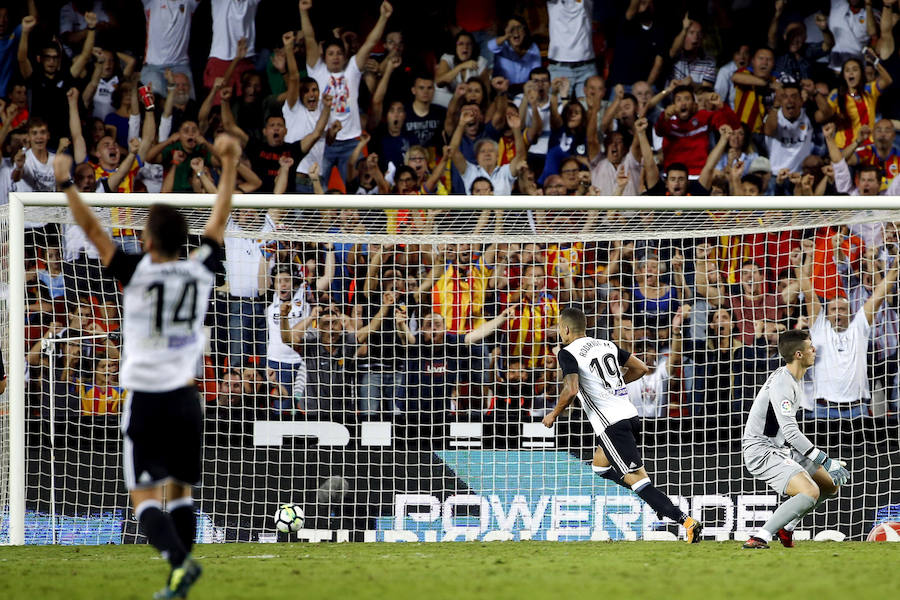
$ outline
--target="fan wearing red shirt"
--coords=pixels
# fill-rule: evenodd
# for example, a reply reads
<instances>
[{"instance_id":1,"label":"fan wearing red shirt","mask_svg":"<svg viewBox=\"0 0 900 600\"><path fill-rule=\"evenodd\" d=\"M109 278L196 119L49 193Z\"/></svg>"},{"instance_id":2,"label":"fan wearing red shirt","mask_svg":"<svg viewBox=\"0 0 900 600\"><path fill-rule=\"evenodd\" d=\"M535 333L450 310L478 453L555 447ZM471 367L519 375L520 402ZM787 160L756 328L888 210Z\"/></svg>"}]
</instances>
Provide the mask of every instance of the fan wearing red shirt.
<instances>
[{"instance_id":1,"label":"fan wearing red shirt","mask_svg":"<svg viewBox=\"0 0 900 600\"><path fill-rule=\"evenodd\" d=\"M663 165L666 169L672 163L681 163L687 166L691 176L700 175L709 153L709 132L727 124L734 129L741 125L733 110L715 94L711 94L710 103L716 110L698 110L692 86L677 86L673 92L673 102L659 118L655 126L656 133L663 138Z\"/></svg>"}]
</instances>

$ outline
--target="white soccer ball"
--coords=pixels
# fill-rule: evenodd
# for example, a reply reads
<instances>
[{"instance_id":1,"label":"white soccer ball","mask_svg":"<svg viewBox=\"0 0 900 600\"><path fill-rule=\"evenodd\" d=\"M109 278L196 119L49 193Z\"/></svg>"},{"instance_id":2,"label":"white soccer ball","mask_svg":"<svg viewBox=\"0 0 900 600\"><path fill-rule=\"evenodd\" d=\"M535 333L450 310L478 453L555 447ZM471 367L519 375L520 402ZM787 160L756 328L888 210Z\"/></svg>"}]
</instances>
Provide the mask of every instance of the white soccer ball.
<instances>
[{"instance_id":1,"label":"white soccer ball","mask_svg":"<svg viewBox=\"0 0 900 600\"><path fill-rule=\"evenodd\" d=\"M304 520L304 513L302 509L298 504L287 503L280 506L277 510L274 517L276 527L279 531L287 533L296 532L303 526Z\"/></svg>"}]
</instances>

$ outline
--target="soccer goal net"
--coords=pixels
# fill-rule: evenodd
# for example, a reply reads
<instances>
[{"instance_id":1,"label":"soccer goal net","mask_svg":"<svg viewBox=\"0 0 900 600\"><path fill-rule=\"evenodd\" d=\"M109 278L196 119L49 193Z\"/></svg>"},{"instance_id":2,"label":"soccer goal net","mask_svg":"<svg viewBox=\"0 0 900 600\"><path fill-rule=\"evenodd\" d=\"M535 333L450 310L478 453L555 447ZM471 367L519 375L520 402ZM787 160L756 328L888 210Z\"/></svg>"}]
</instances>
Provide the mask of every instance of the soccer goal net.
<instances>
[{"instance_id":1,"label":"soccer goal net","mask_svg":"<svg viewBox=\"0 0 900 600\"><path fill-rule=\"evenodd\" d=\"M851 199L819 199L802 211L791 198L765 199L768 209L746 210L753 200L695 200L669 211L660 199L609 210L601 199L508 198L504 199L256 196L236 199L223 254L225 269L211 298L206 327L208 343L195 378L205 404L203 482L196 492L199 542L278 540L273 516L281 503L297 503L306 514L299 540L367 541L672 539L684 533L661 519L633 493L593 474L590 464L598 440L577 401L550 429L541 423L560 397L557 316L568 305L585 311L588 335L610 340L648 365L649 374L627 385L627 397L643 420L641 455L654 483L705 524L704 535L738 540L762 524L780 500L774 490L751 478L743 465L740 440L749 405L771 371L780 366L777 338L786 329L809 328L819 357L804 383L806 401L797 414L801 429L831 456L847 460L852 482L797 527L802 537L863 539L875 523L898 519L898 388L900 320L896 282L900 209L851 210ZM118 383L122 320L121 287L106 274L58 195L22 195L0 213L2 300L0 339L11 390L0 397L0 543L142 543L123 483L119 418L128 393ZM126 252L140 252L140 232L151 196L88 195L103 223ZM181 206L191 228L190 245L197 245L212 198L169 195L151 199ZM597 372L615 390L614 370L597 364Z\"/></svg>"}]
</instances>

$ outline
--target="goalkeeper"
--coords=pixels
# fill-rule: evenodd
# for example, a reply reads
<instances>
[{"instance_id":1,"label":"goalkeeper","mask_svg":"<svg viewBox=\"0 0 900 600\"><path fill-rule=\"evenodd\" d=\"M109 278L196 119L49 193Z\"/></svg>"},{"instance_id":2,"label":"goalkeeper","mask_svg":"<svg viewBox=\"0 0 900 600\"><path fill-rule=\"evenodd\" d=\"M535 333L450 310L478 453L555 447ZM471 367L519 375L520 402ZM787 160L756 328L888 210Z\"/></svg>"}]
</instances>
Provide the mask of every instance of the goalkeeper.
<instances>
[{"instance_id":1,"label":"goalkeeper","mask_svg":"<svg viewBox=\"0 0 900 600\"><path fill-rule=\"evenodd\" d=\"M839 487L849 481L849 474L842 462L829 458L810 441L799 429L795 415L803 397L802 378L815 361L816 353L807 330L789 330L781 335L778 345L779 352L787 364L774 370L758 393L750 409L742 440L742 450L745 464L752 477L765 482L779 493L790 497L774 511L767 522L742 547L748 549L766 549L774 533L785 547L793 547L793 529L805 515L836 494Z\"/></svg>"}]
</instances>

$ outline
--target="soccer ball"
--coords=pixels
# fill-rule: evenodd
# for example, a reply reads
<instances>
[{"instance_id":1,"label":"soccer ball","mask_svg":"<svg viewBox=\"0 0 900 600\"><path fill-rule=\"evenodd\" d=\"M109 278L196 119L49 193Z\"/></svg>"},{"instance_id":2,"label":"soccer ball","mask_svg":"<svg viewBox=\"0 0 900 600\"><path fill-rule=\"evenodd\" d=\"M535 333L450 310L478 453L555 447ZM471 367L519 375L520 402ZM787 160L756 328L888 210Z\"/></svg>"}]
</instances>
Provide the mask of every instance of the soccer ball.
<instances>
[{"instance_id":1,"label":"soccer ball","mask_svg":"<svg viewBox=\"0 0 900 600\"><path fill-rule=\"evenodd\" d=\"M872 542L900 542L900 523L896 522L886 522L878 525L871 530L867 538L867 541Z\"/></svg>"},{"instance_id":2,"label":"soccer ball","mask_svg":"<svg viewBox=\"0 0 900 600\"><path fill-rule=\"evenodd\" d=\"M300 506L292 503L288 503L280 506L277 510L274 517L276 527L279 531L287 533L298 531L303 525L304 521L304 512Z\"/></svg>"}]
</instances>

